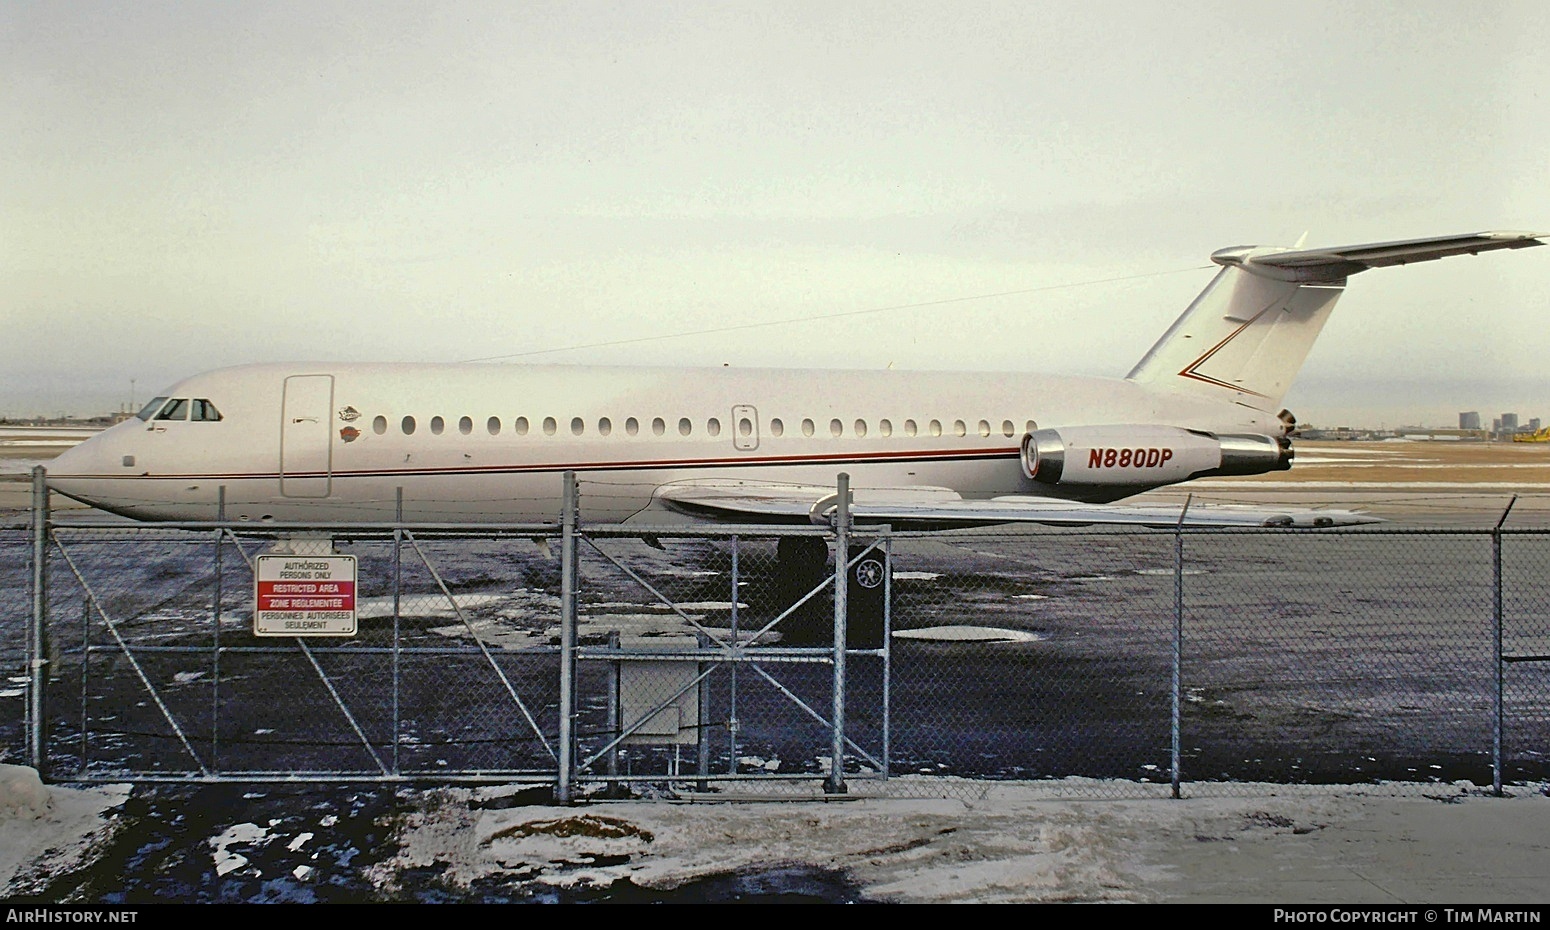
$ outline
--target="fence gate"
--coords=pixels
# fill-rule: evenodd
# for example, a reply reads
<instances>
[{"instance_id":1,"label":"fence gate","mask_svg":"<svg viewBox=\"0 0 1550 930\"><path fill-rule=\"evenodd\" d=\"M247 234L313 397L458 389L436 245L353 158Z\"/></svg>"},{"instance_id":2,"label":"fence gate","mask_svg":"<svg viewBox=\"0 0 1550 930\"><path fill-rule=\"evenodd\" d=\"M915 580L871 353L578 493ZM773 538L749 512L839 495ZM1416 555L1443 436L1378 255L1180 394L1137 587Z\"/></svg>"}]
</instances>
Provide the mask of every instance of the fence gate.
<instances>
[{"instance_id":1,"label":"fence gate","mask_svg":"<svg viewBox=\"0 0 1550 930\"><path fill-rule=\"evenodd\" d=\"M882 537L849 547L850 559L795 581L776 556L781 539L803 538L822 547L824 538L807 529L780 535L710 534L699 528L691 538L650 537L663 557L656 559L638 532L589 530L580 537L585 550L577 655L582 692L578 707L577 783L603 783L611 790L713 790L712 783L736 781L742 790L773 791L782 783L824 781L827 790L843 792L845 779L887 777L888 544ZM836 573L848 568L847 592L859 589L863 595L846 599L847 645L838 649L835 641ZM840 771L833 770L836 744L843 762Z\"/></svg>"}]
</instances>

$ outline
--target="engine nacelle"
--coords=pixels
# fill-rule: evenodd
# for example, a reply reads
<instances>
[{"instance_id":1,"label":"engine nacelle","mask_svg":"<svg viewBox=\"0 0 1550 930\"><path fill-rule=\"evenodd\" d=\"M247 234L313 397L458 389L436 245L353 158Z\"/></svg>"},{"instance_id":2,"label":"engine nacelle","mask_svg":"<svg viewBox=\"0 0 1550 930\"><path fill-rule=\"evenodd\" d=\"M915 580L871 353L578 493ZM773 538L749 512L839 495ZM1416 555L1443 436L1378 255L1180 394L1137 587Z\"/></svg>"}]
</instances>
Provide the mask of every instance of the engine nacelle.
<instances>
[{"instance_id":1,"label":"engine nacelle","mask_svg":"<svg viewBox=\"0 0 1550 930\"><path fill-rule=\"evenodd\" d=\"M1290 468L1293 455L1289 442L1272 436L1253 434L1218 434L1175 427L1148 425L1114 425L1036 430L1024 436L1021 449L1022 470L1028 478L1050 485L1113 486L1159 486L1210 475L1251 475Z\"/></svg>"}]
</instances>

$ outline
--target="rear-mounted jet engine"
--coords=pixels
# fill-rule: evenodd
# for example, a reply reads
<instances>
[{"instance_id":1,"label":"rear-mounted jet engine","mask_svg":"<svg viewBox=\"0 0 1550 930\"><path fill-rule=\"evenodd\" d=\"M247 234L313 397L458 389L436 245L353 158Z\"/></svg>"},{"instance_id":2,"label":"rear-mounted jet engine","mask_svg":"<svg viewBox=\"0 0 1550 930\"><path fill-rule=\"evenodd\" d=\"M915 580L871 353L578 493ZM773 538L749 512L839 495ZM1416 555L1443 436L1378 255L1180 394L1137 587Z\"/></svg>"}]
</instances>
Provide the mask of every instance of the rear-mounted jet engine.
<instances>
[{"instance_id":1,"label":"rear-mounted jet engine","mask_svg":"<svg viewBox=\"0 0 1550 930\"><path fill-rule=\"evenodd\" d=\"M1219 475L1252 475L1291 468L1293 453L1288 439L1256 434L1218 434L1174 427L1139 425L1116 425L1036 430L1024 436L1021 449L1022 468L1027 478L1051 485L1074 486L1160 486L1199 477Z\"/></svg>"}]
</instances>

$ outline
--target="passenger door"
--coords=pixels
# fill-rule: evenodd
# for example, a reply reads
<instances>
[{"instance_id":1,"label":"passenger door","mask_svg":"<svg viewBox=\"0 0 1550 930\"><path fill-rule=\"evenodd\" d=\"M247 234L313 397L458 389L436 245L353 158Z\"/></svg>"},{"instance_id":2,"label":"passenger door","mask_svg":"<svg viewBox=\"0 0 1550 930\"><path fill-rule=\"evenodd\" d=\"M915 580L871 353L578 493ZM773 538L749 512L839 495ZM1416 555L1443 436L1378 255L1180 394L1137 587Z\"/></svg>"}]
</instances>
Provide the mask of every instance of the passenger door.
<instances>
[{"instance_id":1,"label":"passenger door","mask_svg":"<svg viewBox=\"0 0 1550 930\"><path fill-rule=\"evenodd\" d=\"M283 496L292 497L320 498L329 496L331 483L331 415L333 388L333 375L298 375L285 378L281 432L280 459L280 491Z\"/></svg>"}]
</instances>

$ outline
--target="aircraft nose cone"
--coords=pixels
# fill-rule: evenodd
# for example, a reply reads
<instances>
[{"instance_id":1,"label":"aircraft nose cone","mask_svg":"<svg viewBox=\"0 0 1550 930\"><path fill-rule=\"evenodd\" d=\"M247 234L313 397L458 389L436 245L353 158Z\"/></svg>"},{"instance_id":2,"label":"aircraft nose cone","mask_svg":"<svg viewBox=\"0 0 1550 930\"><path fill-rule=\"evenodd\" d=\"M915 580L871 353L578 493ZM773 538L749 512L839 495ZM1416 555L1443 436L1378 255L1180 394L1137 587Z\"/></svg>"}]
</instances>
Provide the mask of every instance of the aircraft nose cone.
<instances>
[{"instance_id":1,"label":"aircraft nose cone","mask_svg":"<svg viewBox=\"0 0 1550 930\"><path fill-rule=\"evenodd\" d=\"M94 437L70 448L45 464L50 486L56 478L67 478L81 476L100 472L101 450L95 446L99 437Z\"/></svg>"},{"instance_id":2,"label":"aircraft nose cone","mask_svg":"<svg viewBox=\"0 0 1550 930\"><path fill-rule=\"evenodd\" d=\"M72 447L45 464L47 488L86 503L92 503L93 486L100 491L103 478L122 477L132 471L124 466L125 452L120 438L123 434L122 425L103 432Z\"/></svg>"}]
</instances>

